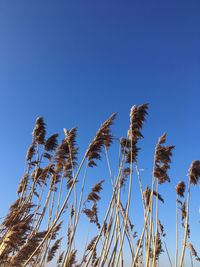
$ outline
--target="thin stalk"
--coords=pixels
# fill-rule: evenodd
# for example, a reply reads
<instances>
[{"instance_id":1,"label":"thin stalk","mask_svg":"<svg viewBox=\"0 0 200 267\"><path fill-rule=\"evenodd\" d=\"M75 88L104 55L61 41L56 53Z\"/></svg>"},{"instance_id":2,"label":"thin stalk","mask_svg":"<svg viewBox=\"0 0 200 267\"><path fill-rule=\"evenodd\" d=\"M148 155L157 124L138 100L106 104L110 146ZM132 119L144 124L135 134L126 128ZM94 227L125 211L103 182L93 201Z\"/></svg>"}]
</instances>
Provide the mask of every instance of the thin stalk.
<instances>
[{"instance_id":1,"label":"thin stalk","mask_svg":"<svg viewBox=\"0 0 200 267\"><path fill-rule=\"evenodd\" d=\"M190 254L191 266L192 267L193 267L193 261L191 251L189 252Z\"/></svg>"},{"instance_id":2,"label":"thin stalk","mask_svg":"<svg viewBox=\"0 0 200 267\"><path fill-rule=\"evenodd\" d=\"M57 205L55 216L56 217L57 216L60 204L62 191L63 179L64 179L64 175L63 173L61 180L59 192L59 195Z\"/></svg>"},{"instance_id":3,"label":"thin stalk","mask_svg":"<svg viewBox=\"0 0 200 267\"><path fill-rule=\"evenodd\" d=\"M36 207L33 220L32 225L31 229L32 228L33 229L34 224L36 220L37 212L38 214L39 207L41 200L44 190L45 184L43 184L42 190L39 198L38 199L37 207Z\"/></svg>"},{"instance_id":4,"label":"thin stalk","mask_svg":"<svg viewBox=\"0 0 200 267\"><path fill-rule=\"evenodd\" d=\"M185 225L185 232L183 244L182 248L182 252L181 257L180 264L179 266L181 267L183 263L185 250L186 243L188 231L188 227L189 215L189 205L190 189L190 178L189 180L188 192L187 201L187 211Z\"/></svg>"},{"instance_id":5,"label":"thin stalk","mask_svg":"<svg viewBox=\"0 0 200 267\"><path fill-rule=\"evenodd\" d=\"M169 261L171 267L172 267L172 262L170 257L169 252L167 248L167 246L162 232L161 231L161 235L163 239L164 247L165 245L165 250L166 250Z\"/></svg>"},{"instance_id":6,"label":"thin stalk","mask_svg":"<svg viewBox=\"0 0 200 267\"><path fill-rule=\"evenodd\" d=\"M158 179L157 181L157 192L156 207L156 228L154 240L153 255L153 261L152 266L153 266L155 265L156 253L157 240L158 230Z\"/></svg>"},{"instance_id":7,"label":"thin stalk","mask_svg":"<svg viewBox=\"0 0 200 267\"><path fill-rule=\"evenodd\" d=\"M26 160L25 169L24 176L27 172L28 177L27 175L27 180L25 184L24 183L23 188L21 194L21 198L20 196L22 202L23 198L24 199L27 192L27 190L29 183L30 178L29 175L30 168L30 164L29 165L28 163L28 168L26 173L27 162ZM29 163L32 161L30 160L29 160Z\"/></svg>"},{"instance_id":8,"label":"thin stalk","mask_svg":"<svg viewBox=\"0 0 200 267\"><path fill-rule=\"evenodd\" d=\"M175 267L177 267L178 253L178 197L176 200L176 250L175 263Z\"/></svg>"},{"instance_id":9,"label":"thin stalk","mask_svg":"<svg viewBox=\"0 0 200 267\"><path fill-rule=\"evenodd\" d=\"M144 198L142 185L141 181L140 174L137 164L137 162L135 162L136 169L139 182L142 199L144 212L144 219L146 215L146 207ZM148 230L149 220L148 220L146 229L145 234L146 232L146 239L147 241L148 234ZM147 247L147 242L146 245ZM143 246L144 248L144 245Z\"/></svg>"}]
</instances>

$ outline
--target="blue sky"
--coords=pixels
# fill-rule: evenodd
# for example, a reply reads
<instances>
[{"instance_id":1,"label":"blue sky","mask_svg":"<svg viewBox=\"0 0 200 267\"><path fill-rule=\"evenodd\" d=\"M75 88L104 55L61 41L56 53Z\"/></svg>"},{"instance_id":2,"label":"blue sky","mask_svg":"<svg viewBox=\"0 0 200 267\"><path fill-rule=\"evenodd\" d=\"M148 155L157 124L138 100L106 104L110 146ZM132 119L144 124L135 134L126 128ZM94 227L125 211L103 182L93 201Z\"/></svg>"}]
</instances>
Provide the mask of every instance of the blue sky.
<instances>
[{"instance_id":1,"label":"blue sky","mask_svg":"<svg viewBox=\"0 0 200 267\"><path fill-rule=\"evenodd\" d=\"M71 1L3 0L0 3L0 97L1 101L0 110L1 129L0 133L1 189L0 199L2 216L5 214L11 202L15 200L17 184L23 175L26 152L32 138L31 134L37 116L43 116L46 122L49 135L57 132L62 136L63 127L68 129L78 125L78 140L81 153L85 150L98 129L99 125L115 112L119 112L113 128L114 133L117 137L126 136L129 125L129 114L131 106L149 102L149 114L143 132L145 138L139 144L145 149L140 152L139 161L140 166L148 169L148 175L144 174L144 185L148 184L148 176L151 172L154 148L159 136L167 130L168 145L175 145L172 167L170 171L171 183L161 186L161 193L169 200L160 215L171 230L174 225L175 213L175 194L174 187L180 179L187 181L187 171L192 161L200 158L200 125L199 121L200 79L200 20L199 15L200 1L127 1ZM197 231L199 216L199 188L192 188L192 200L194 204L191 210L195 231ZM174 239L169 238L169 242L174 243ZM191 233L191 237L195 238L195 233ZM195 239L194 244L198 245Z\"/></svg>"}]
</instances>

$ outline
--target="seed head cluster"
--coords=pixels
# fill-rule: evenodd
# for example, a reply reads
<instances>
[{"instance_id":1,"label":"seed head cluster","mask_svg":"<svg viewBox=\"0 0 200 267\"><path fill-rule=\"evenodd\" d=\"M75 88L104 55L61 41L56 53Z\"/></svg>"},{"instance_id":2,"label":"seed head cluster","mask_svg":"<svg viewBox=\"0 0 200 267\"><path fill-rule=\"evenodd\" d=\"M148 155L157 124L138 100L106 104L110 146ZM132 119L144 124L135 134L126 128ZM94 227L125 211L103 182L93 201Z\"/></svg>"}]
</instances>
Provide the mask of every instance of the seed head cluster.
<instances>
[{"instance_id":1,"label":"seed head cluster","mask_svg":"<svg viewBox=\"0 0 200 267\"><path fill-rule=\"evenodd\" d=\"M171 161L172 152L171 152L174 147L175 146L163 146L162 144L166 142L166 133L164 133L159 139L158 143L156 147L155 156L155 161L154 176L158 179L158 183L161 184L167 181L170 182L170 179L167 173L167 171L170 167L169 164Z\"/></svg>"}]
</instances>

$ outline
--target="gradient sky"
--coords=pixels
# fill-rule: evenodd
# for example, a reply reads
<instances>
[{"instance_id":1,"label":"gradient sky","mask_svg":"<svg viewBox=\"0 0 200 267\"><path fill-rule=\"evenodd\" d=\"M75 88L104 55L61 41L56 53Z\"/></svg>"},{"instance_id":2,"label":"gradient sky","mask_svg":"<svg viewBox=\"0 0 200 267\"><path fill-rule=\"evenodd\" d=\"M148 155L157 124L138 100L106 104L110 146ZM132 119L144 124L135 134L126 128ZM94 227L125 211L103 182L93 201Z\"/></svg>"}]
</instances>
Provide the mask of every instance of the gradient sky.
<instances>
[{"instance_id":1,"label":"gradient sky","mask_svg":"<svg viewBox=\"0 0 200 267\"><path fill-rule=\"evenodd\" d=\"M78 141L82 154L101 124L114 112L119 111L113 130L116 137L126 136L129 125L129 114L131 106L149 102L149 115L143 130L144 139L139 143L142 148L138 161L141 168L148 168L142 175L144 186L150 183L153 159L154 148L160 135L167 131L167 144L176 146L173 155L173 161L170 173L171 183L162 185L160 191L164 198L168 199L160 213L163 223L169 231L168 238L172 253L175 242L175 185L181 180L187 181L188 168L193 160L200 159L200 36L200 1L186 0L151 1L126 0L128 1L64 0L55 1L49 0L0 0L0 113L1 129L0 133L1 191L0 197L1 209L0 216L4 216L10 204L16 197L16 190L19 180L23 176L26 152L32 140L32 132L37 116L44 116L49 135L57 132L63 137L63 127L69 129L78 125ZM198 241L200 236L199 225L199 187L192 187L191 228L191 240L200 254Z\"/></svg>"}]
</instances>

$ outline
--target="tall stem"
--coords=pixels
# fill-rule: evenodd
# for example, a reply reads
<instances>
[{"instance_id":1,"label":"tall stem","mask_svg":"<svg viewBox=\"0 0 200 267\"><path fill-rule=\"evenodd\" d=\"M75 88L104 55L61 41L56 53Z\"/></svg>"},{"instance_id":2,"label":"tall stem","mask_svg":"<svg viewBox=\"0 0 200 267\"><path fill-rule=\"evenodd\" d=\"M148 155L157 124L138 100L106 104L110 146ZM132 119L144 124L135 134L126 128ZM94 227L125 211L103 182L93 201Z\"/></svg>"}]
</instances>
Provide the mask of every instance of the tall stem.
<instances>
[{"instance_id":1,"label":"tall stem","mask_svg":"<svg viewBox=\"0 0 200 267\"><path fill-rule=\"evenodd\" d=\"M157 182L157 192L156 207L156 230L154 239L154 243L153 256L153 261L152 266L153 266L155 265L156 255L157 237L158 233L158 179Z\"/></svg>"},{"instance_id":2,"label":"tall stem","mask_svg":"<svg viewBox=\"0 0 200 267\"><path fill-rule=\"evenodd\" d=\"M188 233L188 229L189 213L189 205L190 189L190 178L189 181L188 191L187 202L187 211L186 215L185 228L185 232L183 244L182 248L182 252L181 257L180 264L179 266L181 267L183 263L185 251L186 242Z\"/></svg>"},{"instance_id":3,"label":"tall stem","mask_svg":"<svg viewBox=\"0 0 200 267\"><path fill-rule=\"evenodd\" d=\"M176 200L176 250L175 263L175 267L177 267L178 252L178 197Z\"/></svg>"}]
</instances>

